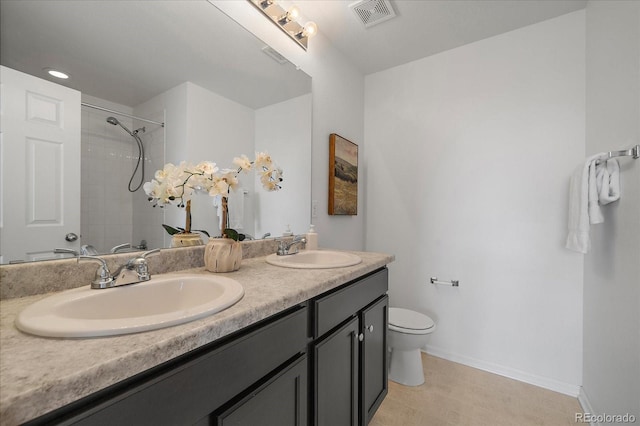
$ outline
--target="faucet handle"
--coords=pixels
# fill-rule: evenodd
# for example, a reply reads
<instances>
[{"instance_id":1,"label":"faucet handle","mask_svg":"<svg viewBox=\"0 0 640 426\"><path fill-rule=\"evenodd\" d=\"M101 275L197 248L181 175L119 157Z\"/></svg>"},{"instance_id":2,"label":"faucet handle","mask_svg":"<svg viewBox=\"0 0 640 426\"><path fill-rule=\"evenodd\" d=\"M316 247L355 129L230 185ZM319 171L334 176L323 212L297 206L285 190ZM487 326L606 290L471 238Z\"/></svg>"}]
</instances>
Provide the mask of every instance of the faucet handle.
<instances>
[{"instance_id":1,"label":"faucet handle","mask_svg":"<svg viewBox=\"0 0 640 426\"><path fill-rule=\"evenodd\" d=\"M113 277L112 277L105 260L99 257L95 256L88 256L80 255L77 259L77 263L87 261L91 261L96 262L101 264L96 271L94 279L91 284L91 288L96 288L101 289L105 288L112 287L113 283Z\"/></svg>"},{"instance_id":2,"label":"faucet handle","mask_svg":"<svg viewBox=\"0 0 640 426\"><path fill-rule=\"evenodd\" d=\"M161 248L157 248L149 251L144 252L139 256L145 259L149 256L155 255L160 253L161 252Z\"/></svg>"},{"instance_id":3,"label":"faucet handle","mask_svg":"<svg viewBox=\"0 0 640 426\"><path fill-rule=\"evenodd\" d=\"M283 255L286 253L287 247L287 243L285 240L281 239L277 239L275 240L278 244L277 251L277 255Z\"/></svg>"},{"instance_id":4,"label":"faucet handle","mask_svg":"<svg viewBox=\"0 0 640 426\"><path fill-rule=\"evenodd\" d=\"M56 254L71 254L75 257L77 257L79 254L77 250L70 249L66 248L56 248L52 251Z\"/></svg>"},{"instance_id":5,"label":"faucet handle","mask_svg":"<svg viewBox=\"0 0 640 426\"><path fill-rule=\"evenodd\" d=\"M110 249L110 253L117 253L119 250L127 248L131 248L131 244L129 243L124 243L115 246Z\"/></svg>"},{"instance_id":6,"label":"faucet handle","mask_svg":"<svg viewBox=\"0 0 640 426\"><path fill-rule=\"evenodd\" d=\"M160 253L161 249L157 248L143 253L137 257L132 259L128 262L128 266L132 269L135 269L138 275L139 281L147 281L152 277L149 273L147 259L145 259L149 256L155 255Z\"/></svg>"}]
</instances>

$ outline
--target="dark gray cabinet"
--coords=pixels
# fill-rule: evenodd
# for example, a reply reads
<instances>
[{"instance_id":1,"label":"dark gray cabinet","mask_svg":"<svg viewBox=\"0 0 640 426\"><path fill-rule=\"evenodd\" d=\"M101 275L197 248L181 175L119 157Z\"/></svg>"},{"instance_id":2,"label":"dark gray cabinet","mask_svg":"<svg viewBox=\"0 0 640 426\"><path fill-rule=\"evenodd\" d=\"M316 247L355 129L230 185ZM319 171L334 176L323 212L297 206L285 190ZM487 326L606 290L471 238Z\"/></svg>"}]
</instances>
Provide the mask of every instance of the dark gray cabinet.
<instances>
[{"instance_id":1,"label":"dark gray cabinet","mask_svg":"<svg viewBox=\"0 0 640 426\"><path fill-rule=\"evenodd\" d=\"M271 426L295 426L309 424L332 426L349 425L358 426L367 424L387 393L386 348L388 271L383 268L262 321L31 421L28 425L124 425Z\"/></svg>"},{"instance_id":2,"label":"dark gray cabinet","mask_svg":"<svg viewBox=\"0 0 640 426\"><path fill-rule=\"evenodd\" d=\"M308 313L306 304L291 309L281 314L180 357L39 418L30 423L36 425L137 425L169 426L182 425L209 425L215 422L215 411L242 393L292 362L295 357L305 354L308 342ZM306 410L306 398L302 398L305 403L301 410Z\"/></svg>"},{"instance_id":3,"label":"dark gray cabinet","mask_svg":"<svg viewBox=\"0 0 640 426\"><path fill-rule=\"evenodd\" d=\"M359 319L355 318L339 328L314 345L314 364L315 394L314 403L315 413L314 425L357 425L360 416L358 407L359 391L359 360Z\"/></svg>"},{"instance_id":4,"label":"dark gray cabinet","mask_svg":"<svg viewBox=\"0 0 640 426\"><path fill-rule=\"evenodd\" d=\"M213 415L215 426L248 426L252 425L271 426L302 426L307 424L307 356L300 356L256 389L250 391L238 401L220 409L218 414Z\"/></svg>"},{"instance_id":5,"label":"dark gray cabinet","mask_svg":"<svg viewBox=\"0 0 640 426\"><path fill-rule=\"evenodd\" d=\"M313 355L313 385L312 424L318 426L351 425L355 426L368 424L387 393L387 345L386 341L387 331L388 299L386 295L388 284L388 271L383 269L313 301L314 342L310 351Z\"/></svg>"},{"instance_id":6,"label":"dark gray cabinet","mask_svg":"<svg viewBox=\"0 0 640 426\"><path fill-rule=\"evenodd\" d=\"M386 295L361 312L361 324L364 328L361 353L360 371L362 407L361 415L364 420L363 424L368 424L385 397L388 389L387 364L387 349L388 297Z\"/></svg>"}]
</instances>

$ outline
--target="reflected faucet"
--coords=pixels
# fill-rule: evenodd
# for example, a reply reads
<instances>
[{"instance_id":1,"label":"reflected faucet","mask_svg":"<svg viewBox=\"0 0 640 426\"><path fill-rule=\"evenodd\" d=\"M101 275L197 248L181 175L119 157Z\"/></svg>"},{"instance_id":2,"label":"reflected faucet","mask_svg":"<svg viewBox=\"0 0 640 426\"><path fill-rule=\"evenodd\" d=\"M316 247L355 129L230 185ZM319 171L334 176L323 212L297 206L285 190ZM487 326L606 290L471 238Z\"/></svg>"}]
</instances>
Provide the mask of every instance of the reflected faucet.
<instances>
[{"instance_id":1,"label":"reflected faucet","mask_svg":"<svg viewBox=\"0 0 640 426\"><path fill-rule=\"evenodd\" d=\"M79 252L76 250L65 248L55 248L53 252L57 254L67 253L72 254L75 258L81 255L86 256L93 256L98 254L96 250L93 246L89 245L82 245Z\"/></svg>"},{"instance_id":2,"label":"reflected faucet","mask_svg":"<svg viewBox=\"0 0 640 426\"><path fill-rule=\"evenodd\" d=\"M115 247L111 248L110 253L116 253L124 249L131 248L131 244L129 243L123 243L125 244L121 244L114 246Z\"/></svg>"},{"instance_id":3,"label":"reflected faucet","mask_svg":"<svg viewBox=\"0 0 640 426\"><path fill-rule=\"evenodd\" d=\"M277 255L279 256L297 254L300 248L293 252L290 251L292 247L297 246L300 244L305 244L307 239L301 236L297 236L290 242L282 240L278 240L278 244Z\"/></svg>"}]
</instances>

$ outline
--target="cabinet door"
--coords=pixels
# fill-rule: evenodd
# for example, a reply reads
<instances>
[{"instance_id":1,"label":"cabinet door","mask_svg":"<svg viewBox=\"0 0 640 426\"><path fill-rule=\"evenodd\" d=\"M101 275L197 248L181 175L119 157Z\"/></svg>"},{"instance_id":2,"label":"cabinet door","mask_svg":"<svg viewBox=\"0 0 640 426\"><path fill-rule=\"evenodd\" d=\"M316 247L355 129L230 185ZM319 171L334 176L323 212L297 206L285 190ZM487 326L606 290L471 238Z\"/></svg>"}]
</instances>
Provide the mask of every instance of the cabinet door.
<instances>
[{"instance_id":1,"label":"cabinet door","mask_svg":"<svg viewBox=\"0 0 640 426\"><path fill-rule=\"evenodd\" d=\"M360 378L361 382L362 412L363 425L368 424L387 393L388 388L387 375L387 341L388 296L385 296L361 312L361 321L363 337L361 351L361 371Z\"/></svg>"},{"instance_id":2,"label":"cabinet door","mask_svg":"<svg viewBox=\"0 0 640 426\"><path fill-rule=\"evenodd\" d=\"M238 402L215 417L215 426L253 426L257 425L270 426L301 426L307 424L307 356L302 356L295 362L285 368L257 389L251 392Z\"/></svg>"},{"instance_id":3,"label":"cabinet door","mask_svg":"<svg viewBox=\"0 0 640 426\"><path fill-rule=\"evenodd\" d=\"M358 425L359 418L358 401L359 339L359 319L356 317L314 345L315 368L314 373L315 392L314 403L314 424L318 426L327 426Z\"/></svg>"},{"instance_id":4,"label":"cabinet door","mask_svg":"<svg viewBox=\"0 0 640 426\"><path fill-rule=\"evenodd\" d=\"M116 385L117 389L105 389L82 401L36 419L30 425L50 425L54 424L92 426L134 425L165 426L188 425L196 423L200 419L206 418L205 423L210 420L210 414L227 402L267 376L299 354L305 352L307 347L308 309L298 307L285 315L242 333L233 339L221 344L214 342L210 348L199 350L163 365L137 379L132 379Z\"/></svg>"}]
</instances>

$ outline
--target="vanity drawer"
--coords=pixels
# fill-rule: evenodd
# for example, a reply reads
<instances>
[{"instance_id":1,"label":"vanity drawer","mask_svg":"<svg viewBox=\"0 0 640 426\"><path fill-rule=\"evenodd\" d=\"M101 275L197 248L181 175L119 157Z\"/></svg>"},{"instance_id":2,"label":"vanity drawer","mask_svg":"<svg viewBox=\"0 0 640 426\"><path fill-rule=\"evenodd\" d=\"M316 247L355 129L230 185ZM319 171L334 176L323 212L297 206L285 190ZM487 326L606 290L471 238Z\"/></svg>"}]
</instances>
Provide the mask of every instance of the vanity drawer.
<instances>
[{"instance_id":1,"label":"vanity drawer","mask_svg":"<svg viewBox=\"0 0 640 426\"><path fill-rule=\"evenodd\" d=\"M386 293L388 289L388 268L384 268L346 285L327 295L319 298L312 301L313 316L314 320L313 327L313 337L318 338L355 314L380 296Z\"/></svg>"},{"instance_id":2,"label":"vanity drawer","mask_svg":"<svg viewBox=\"0 0 640 426\"><path fill-rule=\"evenodd\" d=\"M199 351L193 355L185 355L177 362L146 374L141 379L132 378L126 384L116 385L75 404L72 412L53 412L38 419L32 424L131 425L166 425L193 424L219 407L295 356L306 351L308 323L308 309L304 306L269 321L219 345L212 344L211 349Z\"/></svg>"}]
</instances>

